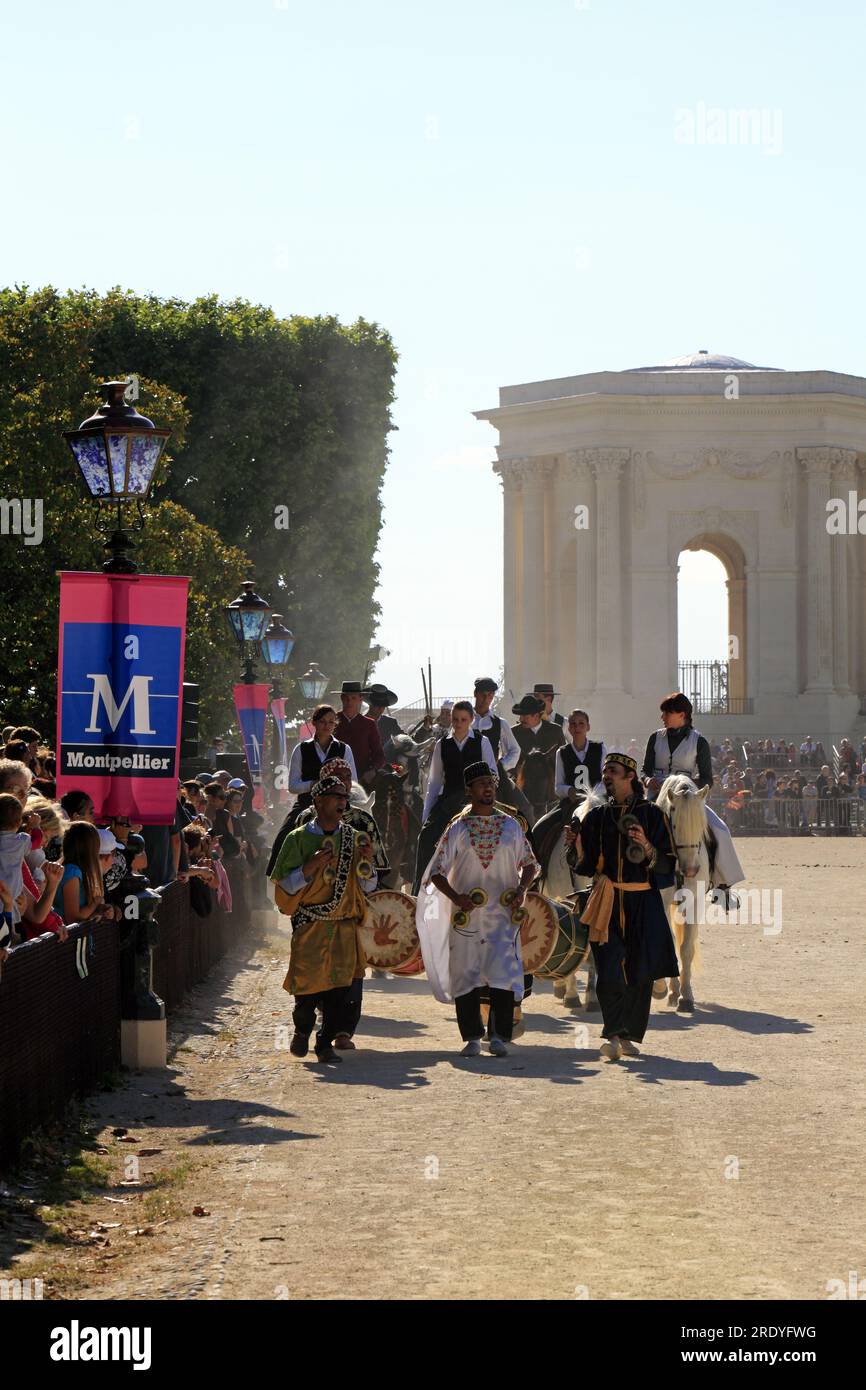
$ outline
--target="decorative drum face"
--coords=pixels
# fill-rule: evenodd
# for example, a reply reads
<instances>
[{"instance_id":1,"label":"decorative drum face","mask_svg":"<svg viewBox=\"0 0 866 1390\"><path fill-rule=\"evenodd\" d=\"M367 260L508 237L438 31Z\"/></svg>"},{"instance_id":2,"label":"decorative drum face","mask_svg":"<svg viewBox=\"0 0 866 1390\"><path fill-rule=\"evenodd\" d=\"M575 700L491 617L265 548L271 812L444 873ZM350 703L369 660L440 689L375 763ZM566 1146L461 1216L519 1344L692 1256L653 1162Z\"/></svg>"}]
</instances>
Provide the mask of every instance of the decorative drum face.
<instances>
[{"instance_id":1,"label":"decorative drum face","mask_svg":"<svg viewBox=\"0 0 866 1390\"><path fill-rule=\"evenodd\" d=\"M368 897L368 913L364 924L360 929L361 941L368 964L376 968L394 971L412 962L421 953L415 922L415 899L408 895L390 890L379 890Z\"/></svg>"},{"instance_id":2,"label":"decorative drum face","mask_svg":"<svg viewBox=\"0 0 866 1390\"><path fill-rule=\"evenodd\" d=\"M531 892L526 895L524 906L527 914L521 926L520 938L524 969L528 973L536 974L547 960L556 942L558 934L558 919L551 901L536 893Z\"/></svg>"}]
</instances>

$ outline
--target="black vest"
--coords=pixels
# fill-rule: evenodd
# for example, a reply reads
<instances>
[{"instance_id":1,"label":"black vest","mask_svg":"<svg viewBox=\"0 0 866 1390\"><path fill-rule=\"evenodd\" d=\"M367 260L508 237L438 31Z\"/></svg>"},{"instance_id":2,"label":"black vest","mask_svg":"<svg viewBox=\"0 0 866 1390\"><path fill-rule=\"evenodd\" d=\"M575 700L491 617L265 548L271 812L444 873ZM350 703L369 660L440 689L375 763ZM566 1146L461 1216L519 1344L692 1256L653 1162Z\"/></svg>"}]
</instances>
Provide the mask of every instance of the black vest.
<instances>
[{"instance_id":1,"label":"black vest","mask_svg":"<svg viewBox=\"0 0 866 1390\"><path fill-rule=\"evenodd\" d=\"M588 740L587 749L584 763L589 777L590 787L594 787L601 779L601 743ZM573 743L569 742L562 748L562 762L564 774L564 780L573 786L576 772L579 762Z\"/></svg>"},{"instance_id":2,"label":"black vest","mask_svg":"<svg viewBox=\"0 0 866 1390\"><path fill-rule=\"evenodd\" d=\"M345 759L346 744L333 738L327 749L324 763L321 762L314 746L315 739L301 741L301 780L314 782L318 781L327 762L335 758Z\"/></svg>"},{"instance_id":3,"label":"black vest","mask_svg":"<svg viewBox=\"0 0 866 1390\"><path fill-rule=\"evenodd\" d=\"M501 721L500 717L494 715L490 715L492 723L489 729L474 731L477 733L482 733L488 740L491 745L495 761L499 762L499 747L501 736Z\"/></svg>"},{"instance_id":4,"label":"black vest","mask_svg":"<svg viewBox=\"0 0 866 1390\"><path fill-rule=\"evenodd\" d=\"M464 792L465 788L463 774L466 767L483 760L482 745L482 735L477 731L469 735L462 749L458 748L455 740L450 737L443 738L440 743L444 780L442 795L446 797Z\"/></svg>"}]
</instances>

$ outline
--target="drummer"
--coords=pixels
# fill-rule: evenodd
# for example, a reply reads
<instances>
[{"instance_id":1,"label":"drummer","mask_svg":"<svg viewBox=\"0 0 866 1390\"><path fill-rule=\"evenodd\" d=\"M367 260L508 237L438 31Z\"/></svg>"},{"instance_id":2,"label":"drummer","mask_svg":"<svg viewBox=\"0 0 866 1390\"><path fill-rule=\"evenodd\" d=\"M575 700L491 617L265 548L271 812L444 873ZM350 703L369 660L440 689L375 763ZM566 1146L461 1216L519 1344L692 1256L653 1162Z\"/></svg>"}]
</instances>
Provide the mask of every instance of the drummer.
<instances>
[{"instance_id":1,"label":"drummer","mask_svg":"<svg viewBox=\"0 0 866 1390\"><path fill-rule=\"evenodd\" d=\"M481 1015L481 998L486 992L490 1000L489 1048L492 1056L506 1056L512 1033L515 1003L523 998L524 977L520 940L520 920L513 920L539 868L522 827L515 818L494 805L498 781L485 761L468 765L463 777L470 804L449 823L425 872L417 902L416 919L427 976L437 1000L455 1003L464 1056L479 1057L485 1031Z\"/></svg>"},{"instance_id":2,"label":"drummer","mask_svg":"<svg viewBox=\"0 0 866 1390\"><path fill-rule=\"evenodd\" d=\"M676 861L669 825L663 813L645 798L635 759L623 753L608 753L602 772L608 803L590 810L579 827L566 829L568 862L576 874L595 877L592 893L580 920L588 925L597 974L597 994L603 1017L602 1056L611 1061L637 1056L649 1021L653 980L679 975L675 946L660 890L673 884Z\"/></svg>"}]
</instances>

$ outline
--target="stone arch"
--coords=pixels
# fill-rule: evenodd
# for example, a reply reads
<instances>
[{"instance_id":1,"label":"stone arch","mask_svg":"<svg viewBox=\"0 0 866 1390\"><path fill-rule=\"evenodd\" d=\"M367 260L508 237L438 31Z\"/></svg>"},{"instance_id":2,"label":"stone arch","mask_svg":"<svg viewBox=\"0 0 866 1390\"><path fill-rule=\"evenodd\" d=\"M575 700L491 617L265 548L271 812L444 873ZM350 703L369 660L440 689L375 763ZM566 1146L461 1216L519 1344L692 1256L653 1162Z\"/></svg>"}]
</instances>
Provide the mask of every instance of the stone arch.
<instances>
[{"instance_id":1,"label":"stone arch","mask_svg":"<svg viewBox=\"0 0 866 1390\"><path fill-rule=\"evenodd\" d=\"M728 601L728 634L729 638L728 689L729 698L741 707L749 692L748 672L749 644L747 588L747 557L742 544L731 536L719 530L697 532L679 543L675 563L682 550L707 551L718 559L725 569Z\"/></svg>"}]
</instances>

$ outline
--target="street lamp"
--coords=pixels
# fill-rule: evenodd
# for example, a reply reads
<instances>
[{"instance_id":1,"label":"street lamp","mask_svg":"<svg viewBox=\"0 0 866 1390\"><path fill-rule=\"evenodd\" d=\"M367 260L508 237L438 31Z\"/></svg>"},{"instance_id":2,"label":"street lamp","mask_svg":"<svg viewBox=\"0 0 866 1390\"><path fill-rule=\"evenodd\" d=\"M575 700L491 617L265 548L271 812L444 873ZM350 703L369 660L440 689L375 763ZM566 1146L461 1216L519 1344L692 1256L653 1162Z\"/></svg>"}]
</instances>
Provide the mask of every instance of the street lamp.
<instances>
[{"instance_id":1,"label":"street lamp","mask_svg":"<svg viewBox=\"0 0 866 1390\"><path fill-rule=\"evenodd\" d=\"M311 663L309 669L299 679L299 684L306 701L311 704L317 704L321 699L327 688L329 678L322 674L316 663Z\"/></svg>"},{"instance_id":2,"label":"street lamp","mask_svg":"<svg viewBox=\"0 0 866 1390\"><path fill-rule=\"evenodd\" d=\"M256 593L253 581L245 581L242 585L243 592L224 609L244 661L242 679L245 684L255 684L255 672L253 654L249 647L255 649L262 642L271 612L269 604Z\"/></svg>"},{"instance_id":3,"label":"street lamp","mask_svg":"<svg viewBox=\"0 0 866 1390\"><path fill-rule=\"evenodd\" d=\"M96 502L107 502L117 506L117 527L106 544L111 556L103 564L104 573L136 574L138 566L129 553L132 546L131 538L123 531L123 505L134 504L139 515L133 529L141 529L144 523L143 503L147 499L156 469L170 433L168 429L158 428L125 400L126 380L101 383L105 399L102 405L75 430L63 432L90 495Z\"/></svg>"},{"instance_id":4,"label":"street lamp","mask_svg":"<svg viewBox=\"0 0 866 1390\"><path fill-rule=\"evenodd\" d=\"M280 699L281 695L278 686L280 677L288 661L295 643L292 632L284 626L281 614L273 613L268 627L261 641L261 653L269 668L269 674L273 684L275 697Z\"/></svg>"}]
</instances>

